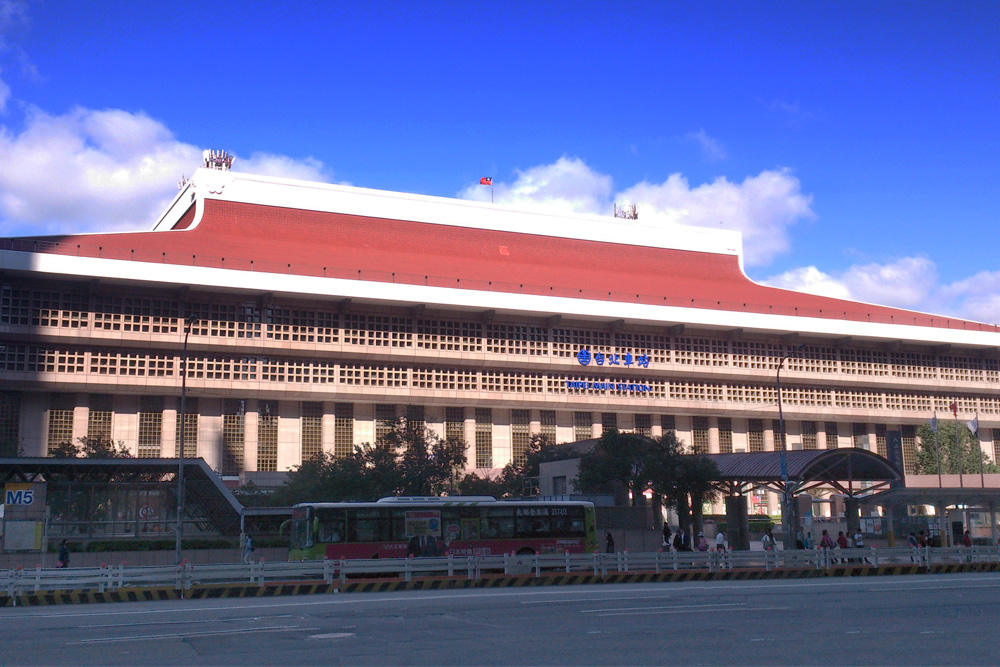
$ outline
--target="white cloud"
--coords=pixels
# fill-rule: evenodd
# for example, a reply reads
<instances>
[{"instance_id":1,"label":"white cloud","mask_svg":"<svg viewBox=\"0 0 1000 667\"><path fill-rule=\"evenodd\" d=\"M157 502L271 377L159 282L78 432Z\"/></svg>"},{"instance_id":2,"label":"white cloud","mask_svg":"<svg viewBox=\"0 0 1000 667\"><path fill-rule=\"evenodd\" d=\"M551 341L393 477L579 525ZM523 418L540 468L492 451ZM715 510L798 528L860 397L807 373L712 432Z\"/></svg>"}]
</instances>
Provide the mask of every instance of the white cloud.
<instances>
[{"instance_id":1,"label":"white cloud","mask_svg":"<svg viewBox=\"0 0 1000 667\"><path fill-rule=\"evenodd\" d=\"M811 294L842 299L851 299L850 290L843 282L813 266L794 269L760 282L768 285Z\"/></svg>"},{"instance_id":2,"label":"white cloud","mask_svg":"<svg viewBox=\"0 0 1000 667\"><path fill-rule=\"evenodd\" d=\"M301 160L297 160L287 156L260 152L256 152L246 159L236 159L232 170L264 176L272 176L302 180L323 182L329 180L324 164L311 156Z\"/></svg>"},{"instance_id":3,"label":"white cloud","mask_svg":"<svg viewBox=\"0 0 1000 667\"><path fill-rule=\"evenodd\" d=\"M524 207L556 213L611 213L612 177L594 171L579 158L562 157L553 164L537 166L521 171L516 171L517 177L513 184L507 184L494 177L493 194L494 202L516 207ZM461 198L480 201L490 201L490 188L473 184L458 194Z\"/></svg>"},{"instance_id":4,"label":"white cloud","mask_svg":"<svg viewBox=\"0 0 1000 667\"><path fill-rule=\"evenodd\" d=\"M959 310L967 316L983 322L1000 323L1000 271L983 271L963 280L957 281L942 287L940 291L942 298L958 303Z\"/></svg>"},{"instance_id":5,"label":"white cloud","mask_svg":"<svg viewBox=\"0 0 1000 667\"><path fill-rule=\"evenodd\" d=\"M711 137L702 129L695 133L689 133L685 138L695 142L700 146L703 159L707 162L715 162L724 161L728 156L726 149L719 141Z\"/></svg>"},{"instance_id":6,"label":"white cloud","mask_svg":"<svg viewBox=\"0 0 1000 667\"><path fill-rule=\"evenodd\" d=\"M192 173L201 163L201 148L177 140L165 125L143 113L120 110L94 110L77 107L58 117L30 107L23 130L18 134L0 126L0 234L6 235L147 229L173 197L179 176ZM254 154L247 162L250 167L258 166L271 175L323 180L323 164L312 158L301 162L281 155Z\"/></svg>"},{"instance_id":7,"label":"white cloud","mask_svg":"<svg viewBox=\"0 0 1000 667\"><path fill-rule=\"evenodd\" d=\"M11 95L11 89L0 77L0 115L6 113L6 107ZM3 71L0 67L0 76L2 76Z\"/></svg>"},{"instance_id":8,"label":"white cloud","mask_svg":"<svg viewBox=\"0 0 1000 667\"><path fill-rule=\"evenodd\" d=\"M801 192L800 182L787 170L766 170L755 176L746 177L741 183L732 182L721 176L712 182L692 187L683 175L674 173L662 185L643 182L624 190L619 196L622 200L637 204L643 223L659 220L665 224L674 222L703 227L736 229L742 232L746 266L765 265L791 248L787 229L801 220L815 217L811 207L812 197Z\"/></svg>"}]
</instances>

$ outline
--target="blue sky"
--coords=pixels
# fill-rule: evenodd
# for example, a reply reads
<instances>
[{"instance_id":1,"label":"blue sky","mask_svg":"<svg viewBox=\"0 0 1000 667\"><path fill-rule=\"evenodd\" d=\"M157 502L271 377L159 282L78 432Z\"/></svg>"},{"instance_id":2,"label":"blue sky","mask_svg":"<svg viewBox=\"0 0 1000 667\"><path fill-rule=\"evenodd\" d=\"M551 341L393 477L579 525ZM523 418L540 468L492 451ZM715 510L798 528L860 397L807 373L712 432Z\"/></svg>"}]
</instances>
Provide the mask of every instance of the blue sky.
<instances>
[{"instance_id":1,"label":"blue sky","mask_svg":"<svg viewBox=\"0 0 1000 667\"><path fill-rule=\"evenodd\" d=\"M743 230L747 273L756 280L808 291L1000 323L1000 272L992 246L1000 215L1000 2L749 2L347 3L148 3L0 0L0 236L148 228L181 176L197 167L201 148L224 148L238 155L236 169L440 196L490 199L478 177L492 175L497 204L609 214L614 203L636 202L642 223L720 226Z\"/></svg>"}]
</instances>

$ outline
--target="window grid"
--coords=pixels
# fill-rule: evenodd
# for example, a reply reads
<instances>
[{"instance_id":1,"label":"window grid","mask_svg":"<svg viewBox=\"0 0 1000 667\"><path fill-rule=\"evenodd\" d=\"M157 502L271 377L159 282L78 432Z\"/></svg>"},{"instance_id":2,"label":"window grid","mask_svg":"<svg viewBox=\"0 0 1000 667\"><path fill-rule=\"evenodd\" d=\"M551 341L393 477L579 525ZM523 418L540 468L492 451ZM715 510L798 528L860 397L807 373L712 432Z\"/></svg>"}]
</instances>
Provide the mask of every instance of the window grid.
<instances>
[{"instance_id":1,"label":"window grid","mask_svg":"<svg viewBox=\"0 0 1000 667\"><path fill-rule=\"evenodd\" d=\"M719 453L733 453L733 443L732 420L731 418L718 417L719 439Z\"/></svg>"},{"instance_id":2,"label":"window grid","mask_svg":"<svg viewBox=\"0 0 1000 667\"><path fill-rule=\"evenodd\" d=\"M578 441L592 439L592 417L590 412L574 412L574 439Z\"/></svg>"},{"instance_id":3,"label":"window grid","mask_svg":"<svg viewBox=\"0 0 1000 667\"><path fill-rule=\"evenodd\" d=\"M764 434L764 427L762 419L747 419L747 426L748 446L750 452L763 452L765 447Z\"/></svg>"},{"instance_id":4,"label":"window grid","mask_svg":"<svg viewBox=\"0 0 1000 667\"><path fill-rule=\"evenodd\" d=\"M464 408L460 407L445 407L445 434L446 438L465 441Z\"/></svg>"},{"instance_id":5,"label":"window grid","mask_svg":"<svg viewBox=\"0 0 1000 667\"><path fill-rule=\"evenodd\" d=\"M259 401L258 410L257 449L257 471L277 471L278 437L278 401Z\"/></svg>"},{"instance_id":6,"label":"window grid","mask_svg":"<svg viewBox=\"0 0 1000 667\"><path fill-rule=\"evenodd\" d=\"M162 450L163 397L152 397L142 396L139 402L137 445L137 457L142 458L157 458L161 456Z\"/></svg>"},{"instance_id":7,"label":"window grid","mask_svg":"<svg viewBox=\"0 0 1000 667\"><path fill-rule=\"evenodd\" d=\"M529 411L524 409L511 409L511 432L512 454L512 461L514 465L520 465L524 463L526 459L526 453L531 441L531 437L529 415Z\"/></svg>"},{"instance_id":8,"label":"window grid","mask_svg":"<svg viewBox=\"0 0 1000 667\"><path fill-rule=\"evenodd\" d=\"M188 397L185 399L183 432L184 436L184 458L195 458L197 454L199 413L197 397ZM178 408L176 422L176 435L174 456L176 456L177 448L180 442L181 422L181 412Z\"/></svg>"},{"instance_id":9,"label":"window grid","mask_svg":"<svg viewBox=\"0 0 1000 667\"><path fill-rule=\"evenodd\" d=\"M245 401L238 399L225 399L223 409L222 456L221 475L236 476L244 470L245 422Z\"/></svg>"},{"instance_id":10,"label":"window grid","mask_svg":"<svg viewBox=\"0 0 1000 667\"><path fill-rule=\"evenodd\" d=\"M339 457L349 456L354 451L354 407L352 403L335 403L334 456Z\"/></svg>"},{"instance_id":11,"label":"window grid","mask_svg":"<svg viewBox=\"0 0 1000 667\"><path fill-rule=\"evenodd\" d=\"M556 444L557 433L556 414L555 410L540 410L540 435L546 438L550 444Z\"/></svg>"},{"instance_id":12,"label":"window grid","mask_svg":"<svg viewBox=\"0 0 1000 667\"><path fill-rule=\"evenodd\" d=\"M709 426L709 421L707 417L699 416L692 417L692 442L694 454L708 454L710 449Z\"/></svg>"},{"instance_id":13,"label":"window grid","mask_svg":"<svg viewBox=\"0 0 1000 667\"><path fill-rule=\"evenodd\" d=\"M801 424L801 433L803 449L806 450L815 450L818 448L817 425L815 421L803 421Z\"/></svg>"},{"instance_id":14,"label":"window grid","mask_svg":"<svg viewBox=\"0 0 1000 667\"><path fill-rule=\"evenodd\" d=\"M490 408L476 408L475 413L476 423L475 427L476 447L476 468L493 468L492 411Z\"/></svg>"},{"instance_id":15,"label":"window grid","mask_svg":"<svg viewBox=\"0 0 1000 667\"><path fill-rule=\"evenodd\" d=\"M652 437L652 417L648 414L634 414L635 426L635 432L646 437Z\"/></svg>"},{"instance_id":16,"label":"window grid","mask_svg":"<svg viewBox=\"0 0 1000 667\"><path fill-rule=\"evenodd\" d=\"M301 462L307 462L321 455L323 451L322 438L323 406L322 402L301 402L301 428L300 432Z\"/></svg>"}]
</instances>

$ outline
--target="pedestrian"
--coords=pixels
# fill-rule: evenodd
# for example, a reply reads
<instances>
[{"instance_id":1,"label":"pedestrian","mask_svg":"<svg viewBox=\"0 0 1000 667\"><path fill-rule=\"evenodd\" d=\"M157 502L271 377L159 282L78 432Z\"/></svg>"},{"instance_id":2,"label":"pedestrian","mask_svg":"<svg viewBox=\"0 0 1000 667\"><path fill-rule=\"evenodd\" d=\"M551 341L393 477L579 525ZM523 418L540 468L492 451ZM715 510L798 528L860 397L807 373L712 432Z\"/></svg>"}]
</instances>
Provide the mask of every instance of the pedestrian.
<instances>
[{"instance_id":1,"label":"pedestrian","mask_svg":"<svg viewBox=\"0 0 1000 667\"><path fill-rule=\"evenodd\" d=\"M839 531L838 536L836 540L837 546L841 549L847 549L849 545L846 535L843 531Z\"/></svg>"},{"instance_id":2,"label":"pedestrian","mask_svg":"<svg viewBox=\"0 0 1000 667\"><path fill-rule=\"evenodd\" d=\"M674 551L679 552L684 551L685 542L684 537L684 531L679 529L674 535L673 542Z\"/></svg>"},{"instance_id":3,"label":"pedestrian","mask_svg":"<svg viewBox=\"0 0 1000 667\"><path fill-rule=\"evenodd\" d=\"M58 556L58 568L67 568L69 565L69 549L67 540L63 539L60 545Z\"/></svg>"},{"instance_id":4,"label":"pedestrian","mask_svg":"<svg viewBox=\"0 0 1000 667\"><path fill-rule=\"evenodd\" d=\"M972 547L972 540L970 534L968 530L966 530L962 538L962 545L965 547Z\"/></svg>"},{"instance_id":5,"label":"pedestrian","mask_svg":"<svg viewBox=\"0 0 1000 667\"><path fill-rule=\"evenodd\" d=\"M606 537L606 553L615 553L615 546L613 538L611 533L607 530Z\"/></svg>"},{"instance_id":6,"label":"pedestrian","mask_svg":"<svg viewBox=\"0 0 1000 667\"><path fill-rule=\"evenodd\" d=\"M859 527L856 531L853 537L854 547L860 549L864 548L864 540L863 535Z\"/></svg>"},{"instance_id":7,"label":"pedestrian","mask_svg":"<svg viewBox=\"0 0 1000 667\"><path fill-rule=\"evenodd\" d=\"M707 552L709 549L709 545L707 540L703 532L698 532L698 538L697 549L701 552Z\"/></svg>"},{"instance_id":8,"label":"pedestrian","mask_svg":"<svg viewBox=\"0 0 1000 667\"><path fill-rule=\"evenodd\" d=\"M833 549L835 545L831 537L828 532L825 528L822 532L821 539L819 546L820 548L830 550L828 549Z\"/></svg>"},{"instance_id":9,"label":"pedestrian","mask_svg":"<svg viewBox=\"0 0 1000 667\"><path fill-rule=\"evenodd\" d=\"M668 549L670 548L671 544L671 536L672 534L671 529L667 521L664 521L662 530L663 540L663 546Z\"/></svg>"},{"instance_id":10,"label":"pedestrian","mask_svg":"<svg viewBox=\"0 0 1000 667\"><path fill-rule=\"evenodd\" d=\"M804 533L803 540L803 548L809 550L813 549L813 541L811 531Z\"/></svg>"},{"instance_id":11,"label":"pedestrian","mask_svg":"<svg viewBox=\"0 0 1000 667\"><path fill-rule=\"evenodd\" d=\"M908 536L908 543L910 547L914 548L918 548L918 541L916 535L911 531Z\"/></svg>"},{"instance_id":12,"label":"pedestrian","mask_svg":"<svg viewBox=\"0 0 1000 667\"><path fill-rule=\"evenodd\" d=\"M761 539L762 546L765 551L773 551L776 546L776 541L772 533L772 529L768 528L765 532Z\"/></svg>"},{"instance_id":13,"label":"pedestrian","mask_svg":"<svg viewBox=\"0 0 1000 667\"><path fill-rule=\"evenodd\" d=\"M804 535L801 529L796 532L796 549L802 550L806 548L806 543Z\"/></svg>"},{"instance_id":14,"label":"pedestrian","mask_svg":"<svg viewBox=\"0 0 1000 667\"><path fill-rule=\"evenodd\" d=\"M717 532L715 540L716 544L716 551L722 553L726 552L725 537L724 533L721 531Z\"/></svg>"},{"instance_id":15,"label":"pedestrian","mask_svg":"<svg viewBox=\"0 0 1000 667\"><path fill-rule=\"evenodd\" d=\"M924 530L920 530L917 540L918 542L917 546L920 548L924 548L928 546L926 535Z\"/></svg>"},{"instance_id":16,"label":"pedestrian","mask_svg":"<svg viewBox=\"0 0 1000 667\"><path fill-rule=\"evenodd\" d=\"M246 535L245 538L243 558L243 562L246 564L250 564L252 561L252 553L254 550L253 541L250 535Z\"/></svg>"}]
</instances>

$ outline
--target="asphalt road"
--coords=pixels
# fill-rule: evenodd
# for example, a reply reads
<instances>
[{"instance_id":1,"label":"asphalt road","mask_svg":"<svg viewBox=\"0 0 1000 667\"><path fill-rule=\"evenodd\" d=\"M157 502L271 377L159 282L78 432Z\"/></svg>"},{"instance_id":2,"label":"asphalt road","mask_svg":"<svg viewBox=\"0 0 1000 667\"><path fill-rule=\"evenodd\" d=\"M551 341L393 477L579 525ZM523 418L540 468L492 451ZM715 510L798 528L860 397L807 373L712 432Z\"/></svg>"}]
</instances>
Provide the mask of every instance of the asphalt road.
<instances>
[{"instance_id":1,"label":"asphalt road","mask_svg":"<svg viewBox=\"0 0 1000 667\"><path fill-rule=\"evenodd\" d=\"M523 665L746 664L864 665L997 664L1000 651L1000 574L961 574L784 581L678 583L334 595L291 598L186 601L0 609L0 665L123 665L390 664Z\"/></svg>"}]
</instances>

